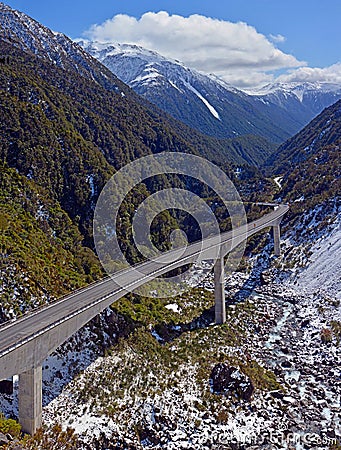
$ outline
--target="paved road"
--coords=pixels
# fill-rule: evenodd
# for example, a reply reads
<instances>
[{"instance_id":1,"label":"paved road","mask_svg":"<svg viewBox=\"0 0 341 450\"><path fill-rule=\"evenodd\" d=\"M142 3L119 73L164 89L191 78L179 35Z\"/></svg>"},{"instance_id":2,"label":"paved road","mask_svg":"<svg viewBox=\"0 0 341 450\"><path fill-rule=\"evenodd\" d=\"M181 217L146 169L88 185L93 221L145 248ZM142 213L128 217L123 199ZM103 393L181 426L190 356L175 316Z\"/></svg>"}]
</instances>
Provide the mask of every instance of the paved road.
<instances>
[{"instance_id":1,"label":"paved road","mask_svg":"<svg viewBox=\"0 0 341 450\"><path fill-rule=\"evenodd\" d=\"M284 215L290 207L286 205L279 205L274 211L253 222L247 224L238 228L232 232L223 233L217 236L210 237L202 241L194 243L183 249L167 252L153 261L149 261L138 266L120 271L111 278L107 278L74 292L52 304L45 306L38 310L32 312L19 319L5 324L0 327L0 358L32 337L38 335L87 309L99 304L112 297L113 301L121 297L126 293L128 288L136 288L164 273L188 263L197 260L199 254L201 260L208 259L221 248L223 243L226 249L233 248L241 241L267 227L272 225Z\"/></svg>"}]
</instances>

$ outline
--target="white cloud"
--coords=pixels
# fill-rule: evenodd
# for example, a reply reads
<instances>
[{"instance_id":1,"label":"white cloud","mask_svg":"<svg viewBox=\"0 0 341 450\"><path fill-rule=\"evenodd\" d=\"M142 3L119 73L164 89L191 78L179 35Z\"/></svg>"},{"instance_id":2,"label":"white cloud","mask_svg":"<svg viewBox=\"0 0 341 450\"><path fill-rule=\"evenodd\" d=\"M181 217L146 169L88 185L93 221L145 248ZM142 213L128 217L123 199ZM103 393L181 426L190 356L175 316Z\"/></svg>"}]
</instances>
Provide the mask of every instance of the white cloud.
<instances>
[{"instance_id":1,"label":"white cloud","mask_svg":"<svg viewBox=\"0 0 341 450\"><path fill-rule=\"evenodd\" d=\"M214 73L236 86L245 87L269 82L272 78L271 71L304 66L305 62L299 62L295 57L280 50L262 34L253 27L242 22L236 23L215 19L196 14L186 17L175 15L170 15L166 12L162 11L157 13L147 12L139 19L127 15L119 14L101 24L94 25L84 34L91 39L103 42L115 42L135 44L158 52L167 57L179 60L190 67L209 73ZM272 40L279 42L283 37L279 35Z\"/></svg>"},{"instance_id":2,"label":"white cloud","mask_svg":"<svg viewBox=\"0 0 341 450\"><path fill-rule=\"evenodd\" d=\"M280 34L276 35L270 34L269 38L272 39L270 40L276 43L282 43L286 41L286 38Z\"/></svg>"},{"instance_id":3,"label":"white cloud","mask_svg":"<svg viewBox=\"0 0 341 450\"><path fill-rule=\"evenodd\" d=\"M235 68L234 70L226 71L216 71L215 75L227 82L229 84L233 86L241 89L245 89L262 86L273 82L275 77L271 74L261 71L255 70L251 70L239 69Z\"/></svg>"},{"instance_id":4,"label":"white cloud","mask_svg":"<svg viewBox=\"0 0 341 450\"><path fill-rule=\"evenodd\" d=\"M318 68L302 67L298 69L291 71L287 74L282 75L277 79L282 82L324 82L340 84L341 82L341 63L338 63L331 66L324 68Z\"/></svg>"}]
</instances>

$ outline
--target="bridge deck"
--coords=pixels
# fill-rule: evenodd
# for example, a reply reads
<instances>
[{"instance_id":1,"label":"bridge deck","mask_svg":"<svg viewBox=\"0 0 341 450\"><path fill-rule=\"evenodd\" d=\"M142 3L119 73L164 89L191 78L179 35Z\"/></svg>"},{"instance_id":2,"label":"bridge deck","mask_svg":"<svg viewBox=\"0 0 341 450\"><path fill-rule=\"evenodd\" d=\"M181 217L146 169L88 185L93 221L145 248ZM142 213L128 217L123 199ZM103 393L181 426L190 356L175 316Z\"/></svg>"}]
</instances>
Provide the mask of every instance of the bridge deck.
<instances>
[{"instance_id":1,"label":"bridge deck","mask_svg":"<svg viewBox=\"0 0 341 450\"><path fill-rule=\"evenodd\" d=\"M114 277L109 277L68 295L58 301L30 313L17 320L5 324L0 327L0 378L9 376L3 372L2 358L15 350L54 328L58 327L71 318L81 314L86 310L94 310L93 317L98 314L98 310L103 310L116 300L125 295L128 288L136 288L164 273L188 263L195 261L200 254L200 260L212 258L218 254L221 248L225 249L222 254L226 254L247 238L267 227L273 226L279 222L288 209L288 205L279 205L277 209L255 221L242 226L235 230L220 234L190 245L186 248L167 252L153 261L149 261L132 268L120 271ZM180 257L173 261L175 252L179 252ZM55 348L63 343L56 342ZM76 332L77 328L72 333Z\"/></svg>"}]
</instances>

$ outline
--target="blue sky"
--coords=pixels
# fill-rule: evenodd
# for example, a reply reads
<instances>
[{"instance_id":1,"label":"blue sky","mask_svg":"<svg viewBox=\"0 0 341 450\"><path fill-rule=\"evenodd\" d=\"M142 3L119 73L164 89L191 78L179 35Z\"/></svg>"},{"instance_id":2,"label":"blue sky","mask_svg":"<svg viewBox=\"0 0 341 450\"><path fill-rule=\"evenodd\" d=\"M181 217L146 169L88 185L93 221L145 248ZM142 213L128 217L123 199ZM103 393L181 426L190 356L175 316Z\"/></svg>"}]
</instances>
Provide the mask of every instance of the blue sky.
<instances>
[{"instance_id":1,"label":"blue sky","mask_svg":"<svg viewBox=\"0 0 341 450\"><path fill-rule=\"evenodd\" d=\"M228 23L244 22L257 31L259 42L263 36L277 49L283 53L281 61L269 67L269 59L274 57L270 55L264 66L257 59L256 63L260 81L260 73L277 74L305 66L313 68L325 68L341 61L341 0L261 0L162 0L158 1L146 0L58 0L58 2L42 0L7 0L7 4L26 13L56 31L61 31L74 38L79 37L94 24L100 24L118 14L125 14L138 19L147 12L167 11L169 16L176 15L186 17L195 14L224 21ZM94 38L112 40L120 38L130 40L135 43L138 33L144 33L144 38L137 41L138 44L147 44L155 50L164 52L165 56L175 57L201 70L210 72L209 61L203 66L197 59L197 55L182 55L180 40L167 43L173 46L172 50L165 45L160 46L148 36L147 20L131 26L130 34L124 33L124 21L107 24L104 34L104 28L98 28L87 36ZM177 29L179 24L189 29L194 26L194 21L183 22L172 20L165 21L165 16L162 20L165 39ZM211 71L225 77L226 81L237 81L238 77L229 77L223 68L213 64ZM230 34L222 29L222 40L233 39L241 30L236 28ZM203 26L203 33L214 33L214 28L203 20L198 26ZM253 38L249 28L249 38L241 41L241 48L245 47ZM264 51L268 53L270 49L253 49L251 44L250 52ZM296 58L297 64L283 56L289 55ZM161 42L163 38L160 31L156 41ZM210 41L211 50L218 43L218 36L214 45ZM332 69L328 71L328 79L332 78ZM154 20L160 21L162 16L154 16ZM201 40L202 49L206 44L206 40ZM107 32L110 25L112 34ZM277 60L281 55L276 55ZM306 70L304 76L308 76ZM226 57L230 57L231 52Z\"/></svg>"}]
</instances>

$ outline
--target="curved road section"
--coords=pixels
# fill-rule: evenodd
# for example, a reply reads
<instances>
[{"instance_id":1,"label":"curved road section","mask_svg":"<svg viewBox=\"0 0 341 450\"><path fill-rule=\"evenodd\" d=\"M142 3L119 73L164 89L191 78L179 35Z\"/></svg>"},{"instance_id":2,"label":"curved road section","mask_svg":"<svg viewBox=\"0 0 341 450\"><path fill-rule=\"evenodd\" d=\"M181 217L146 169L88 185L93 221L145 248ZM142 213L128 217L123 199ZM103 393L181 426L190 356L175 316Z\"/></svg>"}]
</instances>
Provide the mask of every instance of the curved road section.
<instances>
[{"instance_id":1,"label":"curved road section","mask_svg":"<svg viewBox=\"0 0 341 450\"><path fill-rule=\"evenodd\" d=\"M213 258L217 255L224 256L250 236L268 227L279 228L280 221L289 208L288 205L275 205L275 210L252 222L231 231L189 245L180 253L179 249L167 252L153 261L149 261L128 269L123 270L111 277L102 280L70 294L55 303L43 307L24 316L17 320L6 323L0 327L0 380L24 372L40 365L47 357L52 352L90 320L128 292L169 271L197 260L199 255L200 260ZM178 259L174 259L174 251L182 254ZM279 247L279 233L278 235L278 249Z\"/></svg>"}]
</instances>

